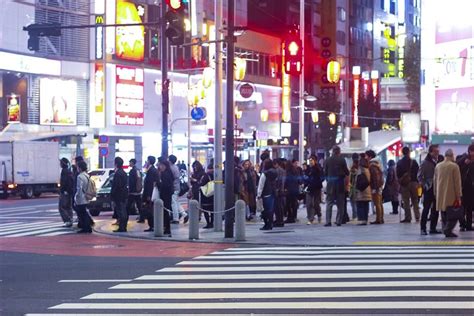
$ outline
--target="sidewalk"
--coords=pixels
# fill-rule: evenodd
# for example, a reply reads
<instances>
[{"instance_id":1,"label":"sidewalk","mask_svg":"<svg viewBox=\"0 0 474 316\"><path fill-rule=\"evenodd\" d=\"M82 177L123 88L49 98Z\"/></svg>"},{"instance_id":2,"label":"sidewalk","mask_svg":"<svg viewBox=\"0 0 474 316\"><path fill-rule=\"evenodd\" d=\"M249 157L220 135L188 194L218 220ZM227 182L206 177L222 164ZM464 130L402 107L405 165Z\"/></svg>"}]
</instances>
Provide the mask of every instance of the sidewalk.
<instances>
[{"instance_id":1,"label":"sidewalk","mask_svg":"<svg viewBox=\"0 0 474 316\"><path fill-rule=\"evenodd\" d=\"M460 237L456 238L447 238L442 234L421 236L419 223L414 221L410 224L399 224L399 215L390 215L391 207L385 203L385 224L379 225L358 226L354 221L338 227L334 225L330 227L324 227L325 204L322 204L323 214L323 220L321 224L306 225L305 208L300 208L298 212L299 221L294 224L285 224L285 227L275 228L270 231L260 231L259 228L264 224L259 220L254 220L246 224L246 241L238 243L247 244L290 245L308 246L361 245L474 245L474 231L459 232L459 226L454 231ZM157 240L188 241L188 224L172 224L172 237L156 238L149 232L142 232L149 226L136 223L135 216L130 216L127 233L116 233L112 231L118 227L111 224L116 220L107 220L97 221L94 230L99 233L122 237ZM233 243L234 239L226 239L223 232L216 232L212 229L202 229L205 224L203 215L199 226L201 227L198 242L227 243ZM369 220L374 221L374 215L371 215ZM437 224L439 230L441 222ZM352 213L349 206L349 215ZM334 207L333 216L335 212Z\"/></svg>"}]
</instances>

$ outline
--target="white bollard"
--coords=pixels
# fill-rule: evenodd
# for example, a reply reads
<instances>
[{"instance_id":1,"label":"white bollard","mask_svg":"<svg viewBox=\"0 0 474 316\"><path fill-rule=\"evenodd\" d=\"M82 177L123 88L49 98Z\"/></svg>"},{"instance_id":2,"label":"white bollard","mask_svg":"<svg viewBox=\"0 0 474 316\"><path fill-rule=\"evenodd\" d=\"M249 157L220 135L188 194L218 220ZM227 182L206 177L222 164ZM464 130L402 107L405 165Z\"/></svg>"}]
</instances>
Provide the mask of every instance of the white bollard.
<instances>
[{"instance_id":1,"label":"white bollard","mask_svg":"<svg viewBox=\"0 0 474 316\"><path fill-rule=\"evenodd\" d=\"M245 241L246 239L245 231L246 219L246 206L245 202L241 200L237 200L235 204L235 241Z\"/></svg>"},{"instance_id":2,"label":"white bollard","mask_svg":"<svg viewBox=\"0 0 474 316\"><path fill-rule=\"evenodd\" d=\"M157 237L163 237L164 235L163 231L164 229L163 225L164 223L163 213L164 211L164 205L162 200L160 199L159 199L154 202L153 206L154 210L154 236Z\"/></svg>"},{"instance_id":3,"label":"white bollard","mask_svg":"<svg viewBox=\"0 0 474 316\"><path fill-rule=\"evenodd\" d=\"M199 202L195 200L191 200L189 203L189 239L191 240L195 240L199 239L199 211L198 206L199 208Z\"/></svg>"}]
</instances>

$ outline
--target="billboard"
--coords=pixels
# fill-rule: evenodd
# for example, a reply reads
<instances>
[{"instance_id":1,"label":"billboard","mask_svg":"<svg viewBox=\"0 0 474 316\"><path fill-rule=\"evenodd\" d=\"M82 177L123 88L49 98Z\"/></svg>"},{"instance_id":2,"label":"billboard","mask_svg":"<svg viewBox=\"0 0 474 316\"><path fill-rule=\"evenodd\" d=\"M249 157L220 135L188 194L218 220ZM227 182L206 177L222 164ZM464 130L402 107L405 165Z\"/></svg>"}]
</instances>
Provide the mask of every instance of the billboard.
<instances>
[{"instance_id":1,"label":"billboard","mask_svg":"<svg viewBox=\"0 0 474 316\"><path fill-rule=\"evenodd\" d=\"M10 123L16 123L20 122L20 96L18 95L13 94L8 96L7 97L7 115L8 117L7 122Z\"/></svg>"},{"instance_id":2,"label":"billboard","mask_svg":"<svg viewBox=\"0 0 474 316\"><path fill-rule=\"evenodd\" d=\"M40 102L39 106L40 110L40 125L76 125L77 115L77 83L72 80L51 79L47 78L40 78Z\"/></svg>"},{"instance_id":3,"label":"billboard","mask_svg":"<svg viewBox=\"0 0 474 316\"><path fill-rule=\"evenodd\" d=\"M120 66L116 65L116 92L115 125L125 125L140 126L144 125L144 71L140 68L125 66Z\"/></svg>"},{"instance_id":4,"label":"billboard","mask_svg":"<svg viewBox=\"0 0 474 316\"><path fill-rule=\"evenodd\" d=\"M117 58L127 60L140 61L144 61L145 39L145 29L143 25L136 26L116 27L115 42L115 53ZM144 19L145 9L144 5L138 4L125 0L118 0L116 7L116 24L126 24L143 23Z\"/></svg>"}]
</instances>

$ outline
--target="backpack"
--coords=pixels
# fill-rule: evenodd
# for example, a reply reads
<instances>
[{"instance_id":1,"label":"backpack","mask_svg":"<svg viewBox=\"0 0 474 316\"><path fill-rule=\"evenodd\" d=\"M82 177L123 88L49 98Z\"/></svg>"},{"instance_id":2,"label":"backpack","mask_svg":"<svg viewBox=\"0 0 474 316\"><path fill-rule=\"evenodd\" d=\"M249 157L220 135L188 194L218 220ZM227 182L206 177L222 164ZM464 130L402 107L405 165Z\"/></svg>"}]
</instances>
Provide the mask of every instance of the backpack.
<instances>
[{"instance_id":1,"label":"backpack","mask_svg":"<svg viewBox=\"0 0 474 316\"><path fill-rule=\"evenodd\" d=\"M88 180L84 194L87 201L91 201L92 199L96 197L96 195L97 191L95 182L91 180L89 176L86 176Z\"/></svg>"},{"instance_id":2,"label":"backpack","mask_svg":"<svg viewBox=\"0 0 474 316\"><path fill-rule=\"evenodd\" d=\"M356 185L355 183L356 188L358 191L363 192L369 185L369 181L365 173L360 173L362 174L357 175L356 180Z\"/></svg>"},{"instance_id":3,"label":"backpack","mask_svg":"<svg viewBox=\"0 0 474 316\"><path fill-rule=\"evenodd\" d=\"M136 170L137 174L136 187L136 191L137 193L141 193L143 188L143 184L141 172L138 170Z\"/></svg>"}]
</instances>

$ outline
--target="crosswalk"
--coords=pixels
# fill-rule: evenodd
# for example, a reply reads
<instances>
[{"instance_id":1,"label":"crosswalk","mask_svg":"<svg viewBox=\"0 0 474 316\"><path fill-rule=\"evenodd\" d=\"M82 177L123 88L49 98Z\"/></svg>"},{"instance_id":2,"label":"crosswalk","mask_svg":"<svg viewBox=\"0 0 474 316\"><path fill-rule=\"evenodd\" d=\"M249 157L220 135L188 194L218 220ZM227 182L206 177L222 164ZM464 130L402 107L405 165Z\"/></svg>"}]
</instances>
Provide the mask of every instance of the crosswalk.
<instances>
[{"instance_id":1,"label":"crosswalk","mask_svg":"<svg viewBox=\"0 0 474 316\"><path fill-rule=\"evenodd\" d=\"M347 246L343 247L277 247L231 248L181 262L174 266L161 269L152 274L141 276L127 282L118 283L101 292L93 293L78 300L51 306L46 314L27 314L32 315L94 315L191 314L211 315L234 314L282 314L286 315L305 314L426 314L461 314L472 315L474 311L474 246L443 247L429 246L425 247L405 246L401 247L380 246L368 247Z\"/></svg>"},{"instance_id":2,"label":"crosswalk","mask_svg":"<svg viewBox=\"0 0 474 316\"><path fill-rule=\"evenodd\" d=\"M37 236L56 236L74 233L74 231L70 228L64 227L62 222L58 221L42 220L44 221L22 221L20 220L18 221L0 222L0 238L5 237L14 237Z\"/></svg>"}]
</instances>

